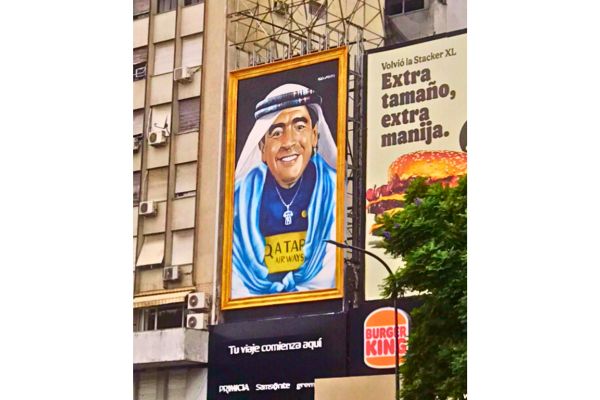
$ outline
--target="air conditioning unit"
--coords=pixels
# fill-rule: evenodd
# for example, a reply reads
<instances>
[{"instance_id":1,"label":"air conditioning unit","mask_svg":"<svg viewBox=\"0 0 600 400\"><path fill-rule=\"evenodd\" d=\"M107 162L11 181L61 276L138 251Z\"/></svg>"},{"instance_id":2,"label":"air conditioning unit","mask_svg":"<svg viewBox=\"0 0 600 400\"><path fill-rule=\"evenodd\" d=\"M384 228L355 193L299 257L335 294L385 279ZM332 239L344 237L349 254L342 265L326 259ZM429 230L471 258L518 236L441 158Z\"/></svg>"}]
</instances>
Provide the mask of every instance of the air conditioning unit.
<instances>
[{"instance_id":1,"label":"air conditioning unit","mask_svg":"<svg viewBox=\"0 0 600 400\"><path fill-rule=\"evenodd\" d=\"M174 70L174 74L173 75L174 81L182 83L187 83L192 81L192 71L187 67L179 67Z\"/></svg>"},{"instance_id":2,"label":"air conditioning unit","mask_svg":"<svg viewBox=\"0 0 600 400\"><path fill-rule=\"evenodd\" d=\"M158 204L153 201L144 201L139 203L139 215L148 216L153 216L157 214L158 209L157 205Z\"/></svg>"},{"instance_id":3,"label":"air conditioning unit","mask_svg":"<svg viewBox=\"0 0 600 400\"><path fill-rule=\"evenodd\" d=\"M208 314L204 313L192 313L187 315L186 322L186 327L190 329L207 330L208 328Z\"/></svg>"},{"instance_id":4,"label":"air conditioning unit","mask_svg":"<svg viewBox=\"0 0 600 400\"><path fill-rule=\"evenodd\" d=\"M210 304L210 300L209 295L203 292L196 292L188 294L187 303L187 308L190 310L208 310Z\"/></svg>"},{"instance_id":5,"label":"air conditioning unit","mask_svg":"<svg viewBox=\"0 0 600 400\"><path fill-rule=\"evenodd\" d=\"M179 267L177 266L168 266L163 269L163 281L175 281L179 279Z\"/></svg>"},{"instance_id":6,"label":"air conditioning unit","mask_svg":"<svg viewBox=\"0 0 600 400\"><path fill-rule=\"evenodd\" d=\"M289 11L289 5L284 1L279 1L275 0L273 6L273 12L280 15L284 16L288 15Z\"/></svg>"},{"instance_id":7,"label":"air conditioning unit","mask_svg":"<svg viewBox=\"0 0 600 400\"><path fill-rule=\"evenodd\" d=\"M140 80L146 78L147 67L146 62L142 62L144 63L133 64L133 80L135 81Z\"/></svg>"},{"instance_id":8,"label":"air conditioning unit","mask_svg":"<svg viewBox=\"0 0 600 400\"><path fill-rule=\"evenodd\" d=\"M160 130L155 130L151 132L148 136L148 141L150 145L157 146L165 144L169 135L167 131L164 129L158 129Z\"/></svg>"}]
</instances>

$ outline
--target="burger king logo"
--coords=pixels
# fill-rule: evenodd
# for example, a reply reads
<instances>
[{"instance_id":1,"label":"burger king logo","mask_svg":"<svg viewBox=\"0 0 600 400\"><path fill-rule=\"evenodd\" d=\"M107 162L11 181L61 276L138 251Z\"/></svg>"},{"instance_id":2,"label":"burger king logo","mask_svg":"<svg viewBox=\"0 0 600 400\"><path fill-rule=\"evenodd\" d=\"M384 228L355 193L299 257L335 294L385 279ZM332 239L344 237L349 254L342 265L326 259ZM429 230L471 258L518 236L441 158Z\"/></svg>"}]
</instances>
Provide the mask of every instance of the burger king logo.
<instances>
[{"instance_id":1,"label":"burger king logo","mask_svg":"<svg viewBox=\"0 0 600 400\"><path fill-rule=\"evenodd\" d=\"M364 322L364 350L363 355L365 364L370 367L379 369L388 368L393 368L395 363L394 316L394 308L390 307L384 307L375 310L368 315ZM407 345L409 330L409 317L403 310L398 310L398 343L399 363L402 364L407 350Z\"/></svg>"}]
</instances>

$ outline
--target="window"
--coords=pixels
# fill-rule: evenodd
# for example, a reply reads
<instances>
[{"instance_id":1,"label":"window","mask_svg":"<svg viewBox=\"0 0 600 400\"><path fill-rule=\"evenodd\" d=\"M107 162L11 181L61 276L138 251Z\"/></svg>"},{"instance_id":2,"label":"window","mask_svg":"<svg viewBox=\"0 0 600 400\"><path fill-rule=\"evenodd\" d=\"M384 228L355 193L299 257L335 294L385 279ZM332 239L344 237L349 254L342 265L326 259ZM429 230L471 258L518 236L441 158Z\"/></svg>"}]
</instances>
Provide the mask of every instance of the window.
<instances>
[{"instance_id":1,"label":"window","mask_svg":"<svg viewBox=\"0 0 600 400\"><path fill-rule=\"evenodd\" d=\"M172 259L171 261L173 265L179 265L192 264L193 260L194 229L175 231L172 234Z\"/></svg>"},{"instance_id":2,"label":"window","mask_svg":"<svg viewBox=\"0 0 600 400\"><path fill-rule=\"evenodd\" d=\"M426 8L425 7L425 0L386 0L385 5L385 15L391 15L402 14Z\"/></svg>"},{"instance_id":3,"label":"window","mask_svg":"<svg viewBox=\"0 0 600 400\"><path fill-rule=\"evenodd\" d=\"M141 330L146 331L185 327L184 314L184 306L183 302L178 304L158 307L149 308L142 310L142 323Z\"/></svg>"},{"instance_id":4,"label":"window","mask_svg":"<svg viewBox=\"0 0 600 400\"><path fill-rule=\"evenodd\" d=\"M142 63L136 64L133 65L133 81L141 80L146 78L147 65L147 61Z\"/></svg>"},{"instance_id":5,"label":"window","mask_svg":"<svg viewBox=\"0 0 600 400\"><path fill-rule=\"evenodd\" d=\"M192 197L186 197L174 200L172 203L172 213L171 226L172 230L178 230L182 229L193 228L195 224L195 208L196 196Z\"/></svg>"},{"instance_id":6,"label":"window","mask_svg":"<svg viewBox=\"0 0 600 400\"><path fill-rule=\"evenodd\" d=\"M134 376L134 395L133 400L180 400L190 398L189 393L186 397L186 394L189 390L190 385L195 384L192 376L194 370L185 368L148 369L133 372Z\"/></svg>"},{"instance_id":7,"label":"window","mask_svg":"<svg viewBox=\"0 0 600 400\"><path fill-rule=\"evenodd\" d=\"M326 6L320 2L318 1L312 0L308 2L309 9L309 13L316 17L318 19L320 19L324 17L326 12Z\"/></svg>"},{"instance_id":8,"label":"window","mask_svg":"<svg viewBox=\"0 0 600 400\"><path fill-rule=\"evenodd\" d=\"M179 100L179 132L194 131L199 129L200 119L200 97L189 98L191 99Z\"/></svg>"},{"instance_id":9,"label":"window","mask_svg":"<svg viewBox=\"0 0 600 400\"><path fill-rule=\"evenodd\" d=\"M158 129L166 129L170 134L171 120L171 103L151 107L150 114L151 124L149 127L150 131Z\"/></svg>"},{"instance_id":10,"label":"window","mask_svg":"<svg viewBox=\"0 0 600 400\"><path fill-rule=\"evenodd\" d=\"M143 79L146 77L147 67L148 48L145 46L133 50L133 80L135 81Z\"/></svg>"},{"instance_id":11,"label":"window","mask_svg":"<svg viewBox=\"0 0 600 400\"><path fill-rule=\"evenodd\" d=\"M147 16L149 12L150 4L150 0L133 0L133 12L134 18L139 18L143 16Z\"/></svg>"},{"instance_id":12,"label":"window","mask_svg":"<svg viewBox=\"0 0 600 400\"><path fill-rule=\"evenodd\" d=\"M203 35L194 35L194 36L186 37L182 39L182 66L190 67L202 65Z\"/></svg>"},{"instance_id":13,"label":"window","mask_svg":"<svg viewBox=\"0 0 600 400\"><path fill-rule=\"evenodd\" d=\"M174 137L175 151L174 160L177 165L183 163L197 160L198 142L198 130L193 132L183 134L179 134Z\"/></svg>"},{"instance_id":14,"label":"window","mask_svg":"<svg viewBox=\"0 0 600 400\"><path fill-rule=\"evenodd\" d=\"M201 0L185 0L184 2L184 6L188 6L198 4L202 3L201 2Z\"/></svg>"},{"instance_id":15,"label":"window","mask_svg":"<svg viewBox=\"0 0 600 400\"><path fill-rule=\"evenodd\" d=\"M135 237L137 234L137 213L138 209L134 207L134 228L133 247L133 270L135 270L135 264L137 256L137 237Z\"/></svg>"},{"instance_id":16,"label":"window","mask_svg":"<svg viewBox=\"0 0 600 400\"><path fill-rule=\"evenodd\" d=\"M136 266L157 265L162 264L164 257L165 234L156 234L154 235L148 235L144 236L141 250L136 263Z\"/></svg>"},{"instance_id":17,"label":"window","mask_svg":"<svg viewBox=\"0 0 600 400\"><path fill-rule=\"evenodd\" d=\"M153 74L158 75L169 72L173 71L174 53L174 41L170 41L161 43L155 45L154 70Z\"/></svg>"},{"instance_id":18,"label":"window","mask_svg":"<svg viewBox=\"0 0 600 400\"><path fill-rule=\"evenodd\" d=\"M139 205L140 199L140 194L141 176L141 172L138 171L133 173L133 206L135 206Z\"/></svg>"},{"instance_id":19,"label":"window","mask_svg":"<svg viewBox=\"0 0 600 400\"><path fill-rule=\"evenodd\" d=\"M158 0L158 13L162 13L174 10L176 8L177 0Z\"/></svg>"},{"instance_id":20,"label":"window","mask_svg":"<svg viewBox=\"0 0 600 400\"><path fill-rule=\"evenodd\" d=\"M164 167L165 168L159 168L148 170L147 186L147 192L148 200L159 201L167 200L168 174L168 168Z\"/></svg>"},{"instance_id":21,"label":"window","mask_svg":"<svg viewBox=\"0 0 600 400\"><path fill-rule=\"evenodd\" d=\"M197 167L197 163L195 162L190 163L180 164L176 166L175 183L175 196L180 197L186 195L194 194L196 189Z\"/></svg>"},{"instance_id":22,"label":"window","mask_svg":"<svg viewBox=\"0 0 600 400\"><path fill-rule=\"evenodd\" d=\"M143 145L143 134L138 134L133 136L133 152L135 153L139 152Z\"/></svg>"},{"instance_id":23,"label":"window","mask_svg":"<svg viewBox=\"0 0 600 400\"><path fill-rule=\"evenodd\" d=\"M133 50L133 64L139 64L137 63L147 62L148 54L148 48L149 47L145 46L144 47L140 47Z\"/></svg>"},{"instance_id":24,"label":"window","mask_svg":"<svg viewBox=\"0 0 600 400\"><path fill-rule=\"evenodd\" d=\"M133 135L136 136L142 134L143 134L144 130L143 128L144 122L144 109L133 110Z\"/></svg>"},{"instance_id":25,"label":"window","mask_svg":"<svg viewBox=\"0 0 600 400\"><path fill-rule=\"evenodd\" d=\"M177 369L173 370L169 370L169 373L167 387L167 399L171 400L180 399L185 399L186 397L187 377L188 373L187 369Z\"/></svg>"}]
</instances>

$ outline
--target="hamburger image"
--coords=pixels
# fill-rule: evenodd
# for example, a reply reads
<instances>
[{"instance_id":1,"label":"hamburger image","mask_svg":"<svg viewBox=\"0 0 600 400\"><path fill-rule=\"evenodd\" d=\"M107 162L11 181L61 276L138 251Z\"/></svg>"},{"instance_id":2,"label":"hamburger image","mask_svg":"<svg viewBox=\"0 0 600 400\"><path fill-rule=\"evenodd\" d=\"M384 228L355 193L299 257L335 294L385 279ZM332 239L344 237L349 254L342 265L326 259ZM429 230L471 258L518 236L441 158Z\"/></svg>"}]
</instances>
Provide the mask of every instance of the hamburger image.
<instances>
[{"instance_id":1,"label":"hamburger image","mask_svg":"<svg viewBox=\"0 0 600 400\"><path fill-rule=\"evenodd\" d=\"M439 150L441 151L419 151L402 155L392 162L388 169L388 182L383 185L367 189L366 195L367 201L367 212L375 215L375 223L371 228L371 234L382 225L378 222L384 214L391 215L404 209L404 194L411 181L418 177L424 177L428 184L439 183L453 187L457 185L459 178L467 173L467 154L459 151Z\"/></svg>"}]
</instances>

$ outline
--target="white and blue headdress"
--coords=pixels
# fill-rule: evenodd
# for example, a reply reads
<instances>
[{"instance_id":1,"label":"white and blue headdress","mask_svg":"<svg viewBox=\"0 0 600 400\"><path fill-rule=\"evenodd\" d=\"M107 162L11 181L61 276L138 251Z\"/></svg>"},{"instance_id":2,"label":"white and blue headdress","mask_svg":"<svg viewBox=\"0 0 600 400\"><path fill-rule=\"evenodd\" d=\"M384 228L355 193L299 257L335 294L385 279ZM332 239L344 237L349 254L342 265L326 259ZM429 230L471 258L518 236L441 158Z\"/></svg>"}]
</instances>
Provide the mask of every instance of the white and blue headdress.
<instances>
[{"instance_id":1,"label":"white and blue headdress","mask_svg":"<svg viewBox=\"0 0 600 400\"><path fill-rule=\"evenodd\" d=\"M336 169L337 149L329 128L323 114L321 106L322 98L313 90L299 84L285 84L275 89L256 105L254 114L256 121L245 144L237 164L235 174L235 180L242 178L251 170L262 162L260 148L257 146L281 111L288 108L305 105L317 113L318 117L317 130L319 135L318 144L318 152L332 168Z\"/></svg>"}]
</instances>

